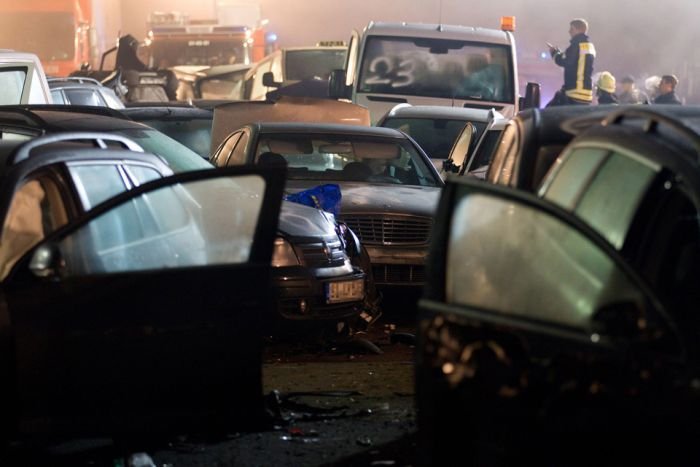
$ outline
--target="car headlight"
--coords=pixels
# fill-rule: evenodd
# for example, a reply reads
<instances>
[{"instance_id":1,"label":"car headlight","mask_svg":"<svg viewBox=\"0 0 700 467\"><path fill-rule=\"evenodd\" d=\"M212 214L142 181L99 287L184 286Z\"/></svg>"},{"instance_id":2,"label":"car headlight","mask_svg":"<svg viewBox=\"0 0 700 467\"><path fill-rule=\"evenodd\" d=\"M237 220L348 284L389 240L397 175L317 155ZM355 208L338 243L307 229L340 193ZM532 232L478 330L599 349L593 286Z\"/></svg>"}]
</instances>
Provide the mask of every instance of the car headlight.
<instances>
[{"instance_id":1,"label":"car headlight","mask_svg":"<svg viewBox=\"0 0 700 467\"><path fill-rule=\"evenodd\" d=\"M273 268L274 267L295 266L300 264L300 263L290 243L281 237L275 238L273 254L271 263Z\"/></svg>"}]
</instances>

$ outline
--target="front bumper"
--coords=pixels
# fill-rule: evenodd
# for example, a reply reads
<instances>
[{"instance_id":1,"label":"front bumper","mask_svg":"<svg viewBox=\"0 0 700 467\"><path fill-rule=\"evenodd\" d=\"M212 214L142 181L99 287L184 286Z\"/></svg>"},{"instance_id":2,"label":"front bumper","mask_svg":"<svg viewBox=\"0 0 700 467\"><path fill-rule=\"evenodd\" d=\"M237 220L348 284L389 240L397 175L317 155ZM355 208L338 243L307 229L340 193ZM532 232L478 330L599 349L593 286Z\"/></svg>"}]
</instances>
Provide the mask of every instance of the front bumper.
<instances>
[{"instance_id":1,"label":"front bumper","mask_svg":"<svg viewBox=\"0 0 700 467\"><path fill-rule=\"evenodd\" d=\"M272 280L275 309L274 318L278 319L296 321L334 321L356 317L363 311L364 296L361 300L336 303L327 303L325 292L327 283L354 280L363 280L365 284L365 297L367 292L366 274L355 268L353 273L327 278L317 278L308 268L294 266L290 267L273 268L273 275Z\"/></svg>"}]
</instances>

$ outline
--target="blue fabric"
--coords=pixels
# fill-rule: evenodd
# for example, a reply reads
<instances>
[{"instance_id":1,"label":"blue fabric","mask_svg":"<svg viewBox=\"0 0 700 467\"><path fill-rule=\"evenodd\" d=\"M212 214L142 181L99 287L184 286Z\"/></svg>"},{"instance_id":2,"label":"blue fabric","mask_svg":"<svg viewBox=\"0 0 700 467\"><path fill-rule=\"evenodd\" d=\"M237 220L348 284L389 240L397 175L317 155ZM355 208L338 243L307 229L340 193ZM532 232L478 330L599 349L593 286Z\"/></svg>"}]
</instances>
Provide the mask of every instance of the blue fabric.
<instances>
[{"instance_id":1,"label":"blue fabric","mask_svg":"<svg viewBox=\"0 0 700 467\"><path fill-rule=\"evenodd\" d=\"M340 186L336 184L324 184L297 193L286 195L285 200L317 208L330 213L337 217L340 213L341 201L342 197L341 193Z\"/></svg>"}]
</instances>

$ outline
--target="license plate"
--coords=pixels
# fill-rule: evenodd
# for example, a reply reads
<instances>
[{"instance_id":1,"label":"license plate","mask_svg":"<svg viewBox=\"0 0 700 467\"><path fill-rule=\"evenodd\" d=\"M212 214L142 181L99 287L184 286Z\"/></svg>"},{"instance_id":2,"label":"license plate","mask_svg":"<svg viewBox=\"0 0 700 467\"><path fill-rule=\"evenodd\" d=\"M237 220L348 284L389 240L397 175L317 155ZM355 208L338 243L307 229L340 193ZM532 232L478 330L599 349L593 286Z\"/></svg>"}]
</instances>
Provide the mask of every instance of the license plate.
<instances>
[{"instance_id":1,"label":"license plate","mask_svg":"<svg viewBox=\"0 0 700 467\"><path fill-rule=\"evenodd\" d=\"M358 280L346 281L330 282L325 284L326 288L326 303L335 303L361 300L364 296L364 279L356 279Z\"/></svg>"}]
</instances>

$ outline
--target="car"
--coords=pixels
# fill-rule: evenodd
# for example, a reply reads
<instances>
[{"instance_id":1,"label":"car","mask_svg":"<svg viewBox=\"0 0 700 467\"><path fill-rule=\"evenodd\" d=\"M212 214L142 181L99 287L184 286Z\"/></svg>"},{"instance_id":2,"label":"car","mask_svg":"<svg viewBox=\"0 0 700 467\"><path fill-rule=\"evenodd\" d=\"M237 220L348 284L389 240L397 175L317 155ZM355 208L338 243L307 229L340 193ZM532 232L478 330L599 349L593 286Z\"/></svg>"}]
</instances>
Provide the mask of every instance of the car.
<instances>
[{"instance_id":1,"label":"car","mask_svg":"<svg viewBox=\"0 0 700 467\"><path fill-rule=\"evenodd\" d=\"M471 122L477 131L474 137L480 136L484 131L488 123L497 116L503 117L494 110L446 107L442 106L412 105L404 103L395 106L377 122L377 126L398 129L412 137L428 155L435 166L441 172L443 168L442 163L448 158L450 151L466 123Z\"/></svg>"},{"instance_id":2,"label":"car","mask_svg":"<svg viewBox=\"0 0 700 467\"><path fill-rule=\"evenodd\" d=\"M425 281L425 261L435 207L443 182L427 156L413 140L398 130L366 126L312 123L254 123L235 129L235 108L245 112L243 105L232 108L216 107L212 144L219 140L216 135L225 133L224 129L228 123L234 130L221 141L211 160L216 166L255 165L265 153L288 164L286 191L292 193L321 184L337 184L341 187L342 201L339 219L348 225L368 250L374 280L378 287L397 286L419 289Z\"/></svg>"},{"instance_id":3,"label":"car","mask_svg":"<svg viewBox=\"0 0 700 467\"><path fill-rule=\"evenodd\" d=\"M693 440L700 427L699 345L700 325L697 313L700 276L700 108L621 108L577 136L562 152L537 194L464 178L451 178L443 191L431 245L428 278L420 308L416 379L418 421L423 453L436 466L458 454L466 462L488 459L491 465L575 465L665 462L672 464L698 463Z\"/></svg>"},{"instance_id":4,"label":"car","mask_svg":"<svg viewBox=\"0 0 700 467\"><path fill-rule=\"evenodd\" d=\"M178 87L176 92L177 100L182 101L197 99L244 99L244 79L246 74L252 66L248 64L234 64L232 65L200 66L176 66L171 69L178 79Z\"/></svg>"},{"instance_id":5,"label":"car","mask_svg":"<svg viewBox=\"0 0 700 467\"><path fill-rule=\"evenodd\" d=\"M34 137L30 140L4 139L0 141L1 177L0 192L1 245L0 372L3 382L0 393L8 405L0 426L1 441L49 436L56 437L169 433L250 428L260 423L264 415L261 375L263 331L259 323L268 306L267 285L281 194L283 170L196 171L174 175L160 157L148 153L127 137L97 132L67 132Z\"/></svg>"},{"instance_id":6,"label":"car","mask_svg":"<svg viewBox=\"0 0 700 467\"><path fill-rule=\"evenodd\" d=\"M572 140L576 133L592 125L600 123L607 114L620 107L613 105L601 105L597 106L557 106L541 109L528 109L520 112L506 124L503 134L493 154L492 162L487 169L485 178L488 182L507 186L532 192L536 191L539 185L565 146Z\"/></svg>"},{"instance_id":7,"label":"car","mask_svg":"<svg viewBox=\"0 0 700 467\"><path fill-rule=\"evenodd\" d=\"M312 86L310 97L328 97L328 80L331 72L343 66L347 52L347 47L338 45L318 45L309 47L295 47L279 49L259 61L246 73L244 98L254 100L265 100L268 93L301 82L310 82L319 84L319 86ZM321 91L321 96L316 92L318 87Z\"/></svg>"},{"instance_id":8,"label":"car","mask_svg":"<svg viewBox=\"0 0 700 467\"><path fill-rule=\"evenodd\" d=\"M267 334L276 337L284 337L291 332L298 337L301 330L314 328L337 330L340 323L343 333L365 327L367 322L378 318L379 311L372 303L366 302L367 278L361 267L360 248L352 232L340 231L332 217L317 209L285 201L280 213L273 260L273 282L272 289L276 305L261 317ZM213 168L211 164L181 144L156 130L140 123L128 120L123 115L118 119L114 117L118 112L107 109L84 107L72 112L66 106L46 106L35 108L28 107L0 110L0 128L5 136L12 132L32 136L45 132L49 134L80 130L104 131L129 137L163 159L174 173ZM151 117L158 107L148 107L139 115ZM367 319L361 320L362 312L367 312ZM172 108L166 106L160 112L167 111Z\"/></svg>"},{"instance_id":9,"label":"car","mask_svg":"<svg viewBox=\"0 0 700 467\"><path fill-rule=\"evenodd\" d=\"M5 49L0 49L0 105L35 104L51 104L51 95L46 76L39 58L35 54Z\"/></svg>"},{"instance_id":10,"label":"car","mask_svg":"<svg viewBox=\"0 0 700 467\"><path fill-rule=\"evenodd\" d=\"M68 77L64 78L49 78L48 82L54 104L97 106L109 107L116 109L124 109L124 104L117 95L114 90L104 85L95 79L84 77Z\"/></svg>"}]
</instances>

